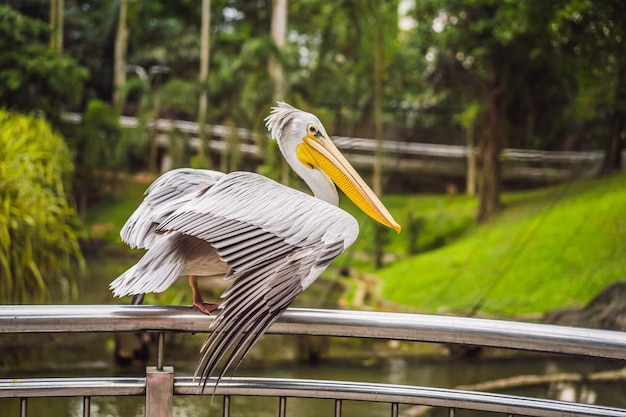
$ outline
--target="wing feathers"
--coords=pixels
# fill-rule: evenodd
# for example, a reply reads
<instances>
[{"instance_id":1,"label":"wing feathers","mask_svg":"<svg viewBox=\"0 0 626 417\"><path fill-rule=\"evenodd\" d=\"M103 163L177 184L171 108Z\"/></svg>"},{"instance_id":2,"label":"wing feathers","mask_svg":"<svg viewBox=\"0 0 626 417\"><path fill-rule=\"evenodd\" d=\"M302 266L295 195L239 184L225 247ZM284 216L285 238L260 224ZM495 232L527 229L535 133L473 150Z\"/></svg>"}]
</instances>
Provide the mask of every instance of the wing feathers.
<instances>
[{"instance_id":1,"label":"wing feathers","mask_svg":"<svg viewBox=\"0 0 626 417\"><path fill-rule=\"evenodd\" d=\"M229 289L224 292L216 320L211 325L211 333L202 349L202 358L195 372L206 382L207 378L217 372L218 380L223 377L231 365L238 364L261 336L299 294L318 277L328 264L352 243L358 234L358 225L351 216L334 206L256 174L239 172L226 175L210 185L198 185L193 195L184 194L170 183L180 176L187 178L190 173L180 172L161 185L157 183L148 190L147 200L152 204L159 202L167 205L173 196L177 196L174 203L169 203L167 216L161 218L166 210L152 213L149 228L155 232L165 234L161 240L165 241L167 236L185 236L189 239L200 239L210 245L230 269L225 278L233 281ZM120 278L114 282L115 291L126 292L140 290L144 292L170 285L169 278L161 277L149 285L134 279L122 286L119 282ZM172 246L169 254L151 248L145 258L152 252L161 257L176 252L190 257L182 242L175 251ZM146 228L147 221L137 223L128 229ZM172 260L163 258L162 270ZM152 259L149 265L156 265L158 260ZM155 218L159 220L158 226L154 225ZM137 269L141 269L142 258Z\"/></svg>"},{"instance_id":2,"label":"wing feathers","mask_svg":"<svg viewBox=\"0 0 626 417\"><path fill-rule=\"evenodd\" d=\"M114 295L120 297L127 295L132 295L153 292L162 292L172 284L181 274L184 267L184 251L179 250L181 245L175 241L174 236L169 237L159 240L141 259L137 264L121 275L110 284L110 289L113 290Z\"/></svg>"},{"instance_id":3,"label":"wing feathers","mask_svg":"<svg viewBox=\"0 0 626 417\"><path fill-rule=\"evenodd\" d=\"M225 239L216 240L212 239L212 243L219 247L221 253L226 256L234 252L240 252L246 247L253 247L257 243L269 240L276 241L281 239L268 233L260 227L256 227L256 228L246 231L246 233L238 233L238 234Z\"/></svg>"},{"instance_id":4,"label":"wing feathers","mask_svg":"<svg viewBox=\"0 0 626 417\"><path fill-rule=\"evenodd\" d=\"M239 257L230 261L230 265L232 265L233 272L245 271L254 267L255 265L271 261L278 258L286 255L291 249L290 247L285 245L284 242L275 242L274 244L265 247L247 256Z\"/></svg>"},{"instance_id":5,"label":"wing feathers","mask_svg":"<svg viewBox=\"0 0 626 417\"><path fill-rule=\"evenodd\" d=\"M232 269L231 274L237 274L245 269L254 268L264 263L285 255L296 248L315 245L320 243L329 244L341 241L343 250L352 243L358 234L358 225L352 217L336 207L293 189L284 186L257 174L245 172L235 172L227 175L206 192L181 207L158 226L157 232L175 231L205 240L217 249L219 255Z\"/></svg>"},{"instance_id":6,"label":"wing feathers","mask_svg":"<svg viewBox=\"0 0 626 417\"><path fill-rule=\"evenodd\" d=\"M322 269L313 267L321 262L318 256L328 257L328 253L342 253L336 249L343 245L337 243L325 250L323 243L318 247L295 248L288 256L278 259L274 262L241 274L224 294L225 299L219 307L219 317L212 323L211 333L202 349L202 358L196 370L196 375L200 375L204 382L219 369L218 381L222 378L233 363L239 363L264 332L284 311L290 304L305 288L302 283L316 278L330 261L326 261Z\"/></svg>"},{"instance_id":7,"label":"wing feathers","mask_svg":"<svg viewBox=\"0 0 626 417\"><path fill-rule=\"evenodd\" d=\"M158 225L174 212L200 194L204 192L224 177L225 174L217 171L189 169L178 169L167 172L154 181L146 191L144 200L127 221L121 230L120 235L123 241L133 248L148 248L154 244L155 238L155 231Z\"/></svg>"}]
</instances>

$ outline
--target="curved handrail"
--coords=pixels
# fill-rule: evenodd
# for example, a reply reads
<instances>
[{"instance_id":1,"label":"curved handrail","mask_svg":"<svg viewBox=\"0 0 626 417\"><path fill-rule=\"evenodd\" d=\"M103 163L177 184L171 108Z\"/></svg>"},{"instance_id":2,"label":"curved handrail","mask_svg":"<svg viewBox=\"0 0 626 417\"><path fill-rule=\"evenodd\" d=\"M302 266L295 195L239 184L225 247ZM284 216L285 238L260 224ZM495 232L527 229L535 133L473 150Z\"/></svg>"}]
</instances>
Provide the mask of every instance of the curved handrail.
<instances>
[{"instance_id":1,"label":"curved handrail","mask_svg":"<svg viewBox=\"0 0 626 417\"><path fill-rule=\"evenodd\" d=\"M547 417L578 416L590 416L623 417L625 410L610 407L492 393L466 391L453 389L387 384L303 379L261 378L249 378L233 377L222 381L213 392L215 379L211 379L204 390L208 395L241 396L261 396L366 401L402 404L425 404L437 406L521 415L530 415ZM26 380L12 379L0 379L0 398L19 398L43 396L100 396L145 395L145 378L130 378L111 377L107 378L45 378ZM175 377L174 382L174 395L199 395L198 382L191 377Z\"/></svg>"},{"instance_id":2,"label":"curved handrail","mask_svg":"<svg viewBox=\"0 0 626 417\"><path fill-rule=\"evenodd\" d=\"M626 360L626 333L613 331L485 319L414 314L337 310L303 309L288 309L284 315L269 329L268 333L318 335L388 339L442 343L451 343L580 355ZM206 333L214 317L204 315L187 307L161 306L101 305L48 305L44 306L22 305L18 306L0 306L0 333L24 332L29 333L72 332L121 332L144 331Z\"/></svg>"}]
</instances>

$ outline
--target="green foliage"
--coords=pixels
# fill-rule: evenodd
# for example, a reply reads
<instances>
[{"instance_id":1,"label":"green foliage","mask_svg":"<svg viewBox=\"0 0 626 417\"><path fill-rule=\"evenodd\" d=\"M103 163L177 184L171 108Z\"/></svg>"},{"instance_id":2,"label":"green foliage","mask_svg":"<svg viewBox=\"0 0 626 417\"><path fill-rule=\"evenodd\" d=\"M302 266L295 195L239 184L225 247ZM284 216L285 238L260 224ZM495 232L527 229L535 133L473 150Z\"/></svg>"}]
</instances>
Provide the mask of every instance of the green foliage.
<instances>
[{"instance_id":1,"label":"green foliage","mask_svg":"<svg viewBox=\"0 0 626 417\"><path fill-rule=\"evenodd\" d=\"M597 133L607 135L601 128L614 100L616 67L624 53L623 31L624 1L596 2L585 0L561 0L554 2L502 0L417 0L410 16L417 22L412 29L399 30L398 5L403 6L408 2L369 0L365 1L347 0L323 3L313 0L289 2L289 34L284 48L279 54L270 40L271 2L248 2L241 0L212 0L208 123L225 123L230 120L238 126L263 130L261 121L272 101L272 83L267 73L269 56L276 56L284 66L288 85L287 100L328 116L324 119L334 121L336 134L364 136L371 131L374 42L376 33L381 33L384 46L383 74L385 123L413 140L412 127L455 128L451 115L470 102L482 104L490 73L494 71L502 83L490 92L502 95L503 129L510 140L509 145L547 148L559 145L575 118L599 120ZM130 2L128 64L141 66L149 73L151 66L164 65L170 68L168 77L196 84L198 70L200 10L199 3L187 0L173 3L148 0ZM111 97L112 53L119 1L65 2L66 51L90 71L87 96L107 100ZM6 23L0 41L8 39L2 50L24 53L33 42L10 40L18 33L27 33L45 47L48 30L43 22L34 21L31 32L22 31L21 19ZM28 74L20 65L3 64L1 76L11 85ZM197 85L186 102L172 104L185 117L195 120ZM33 0L12 3L24 11L45 19L46 12ZM40 70L51 61L48 54L36 53L31 70ZM69 82L53 82L71 96L78 88ZM27 98L29 94L12 96L13 101ZM480 129L481 114L475 126Z\"/></svg>"},{"instance_id":2,"label":"green foliage","mask_svg":"<svg viewBox=\"0 0 626 417\"><path fill-rule=\"evenodd\" d=\"M295 2L290 11L290 23L300 35L295 42L287 46L284 60L291 77L294 92L306 102L341 113L348 123L366 123L371 128L374 75L375 47L376 37L380 34L383 46L382 66L384 79L382 83L390 86L385 92L385 103L392 102L397 105L401 87L408 76L400 75L395 68L408 69L398 64L400 51L398 42L397 1L384 2L376 0L363 1L346 1L321 3L313 1ZM415 66L420 64L413 61L409 71L415 71Z\"/></svg>"},{"instance_id":3,"label":"green foliage","mask_svg":"<svg viewBox=\"0 0 626 417\"><path fill-rule=\"evenodd\" d=\"M40 302L47 300L52 291L66 296L75 294L76 279L84 268L79 240L83 235L82 227L66 197L65 181L72 172L71 155L62 137L54 133L45 121L34 117L15 114L0 109L0 303L15 303Z\"/></svg>"},{"instance_id":4,"label":"green foliage","mask_svg":"<svg viewBox=\"0 0 626 417\"><path fill-rule=\"evenodd\" d=\"M197 111L198 96L199 90L196 83L180 79L173 79L163 85L161 89L158 93L161 104L161 114L168 118L177 119L182 119L193 120Z\"/></svg>"},{"instance_id":5,"label":"green foliage","mask_svg":"<svg viewBox=\"0 0 626 417\"><path fill-rule=\"evenodd\" d=\"M267 143L264 148L265 149L264 156L264 163L258 167L257 172L265 176L273 179L279 181L281 174L281 162L283 159L277 144L276 141L272 140Z\"/></svg>"},{"instance_id":6,"label":"green foliage","mask_svg":"<svg viewBox=\"0 0 626 417\"><path fill-rule=\"evenodd\" d=\"M75 195L77 199L81 213L85 212L88 202L99 197L99 194L103 192L108 181L106 170L113 170L113 174L122 168L127 157L121 138L121 130L119 124L119 112L109 104L96 100L91 100L88 105L80 125L73 131L68 140L75 155L76 168L74 182Z\"/></svg>"},{"instance_id":7,"label":"green foliage","mask_svg":"<svg viewBox=\"0 0 626 417\"><path fill-rule=\"evenodd\" d=\"M108 192L115 191L120 174L130 171L134 162L145 166L147 143L146 127L140 124L137 128L122 129L119 120L119 111L109 104L98 100L91 100L88 105L80 124L76 125L65 126L67 141L74 155L76 168L73 182L74 190L74 195L78 203L80 214L84 215L89 204L100 199Z\"/></svg>"},{"instance_id":8,"label":"green foliage","mask_svg":"<svg viewBox=\"0 0 626 417\"><path fill-rule=\"evenodd\" d=\"M131 180L124 181L116 191L92 206L87 212L84 220L89 234L90 239L102 239L109 245L119 245L125 250L128 246L122 243L119 233L126 221L143 200L144 193L149 186L149 182L139 182Z\"/></svg>"},{"instance_id":9,"label":"green foliage","mask_svg":"<svg viewBox=\"0 0 626 417\"><path fill-rule=\"evenodd\" d=\"M422 253L434 250L451 243L463 236L465 232L471 229L475 223L476 199L463 195L391 195L383 198L383 202L403 228L402 232L398 234L388 228L380 229L379 233L386 233L385 237L378 236L384 243L384 256L394 261L412 256L414 252ZM377 247L375 240L377 238L375 228L379 225L368 217L341 194L341 207L349 212L358 220L360 227L360 236L343 257L344 261L340 260L336 263L348 262L363 272L371 271L375 266L375 254ZM417 228L413 232L410 228Z\"/></svg>"},{"instance_id":10,"label":"green foliage","mask_svg":"<svg viewBox=\"0 0 626 417\"><path fill-rule=\"evenodd\" d=\"M226 139L227 147L227 155L223 156L224 162L224 166L222 170L224 172L236 171L239 166L241 158L240 151L240 139L239 134L235 125L232 121L228 123L229 132Z\"/></svg>"},{"instance_id":11,"label":"green foliage","mask_svg":"<svg viewBox=\"0 0 626 417\"><path fill-rule=\"evenodd\" d=\"M626 223L623 218L626 205L626 174L599 179L585 180L548 189L505 195L508 208L491 224L480 226L467 233L459 240L438 250L401 261L378 273L383 283L382 296L388 300L423 312L465 314L476 308L483 313L501 315L544 312L553 309L584 304L609 283L625 277L624 256L626 252Z\"/></svg>"},{"instance_id":12,"label":"green foliage","mask_svg":"<svg viewBox=\"0 0 626 417\"><path fill-rule=\"evenodd\" d=\"M621 150L624 146L626 111L626 41L626 3L617 1L594 2L587 0L564 0L562 6L553 18L550 26L558 43L569 55L572 66L571 70L576 73L578 82L578 93L574 99L575 106L570 109L572 116L588 125L586 129L588 137L595 137L605 144L606 151L602 172L619 172L622 165Z\"/></svg>"},{"instance_id":13,"label":"green foliage","mask_svg":"<svg viewBox=\"0 0 626 417\"><path fill-rule=\"evenodd\" d=\"M430 50L436 58L432 85L438 90L446 92L445 101L466 106L476 102L481 107L477 125L478 129L487 128L489 118L495 116L499 125L499 131L505 145L513 147L546 147L561 139L563 130L570 122L567 111L576 88L575 75L572 71L572 63L555 41L550 25L551 19L559 9L551 2L509 0L498 2L487 0L427 0L416 3L415 15L420 23L416 31L416 38L421 40L424 53ZM496 97L499 103L497 116L490 114L485 104L490 95ZM484 132L481 137L488 137Z\"/></svg>"},{"instance_id":14,"label":"green foliage","mask_svg":"<svg viewBox=\"0 0 626 417\"><path fill-rule=\"evenodd\" d=\"M273 47L266 33L249 39L233 39L234 34L224 35L223 42L227 44L224 49L218 48L211 57L211 69L209 73L208 87L210 107L208 120L224 124L233 122L240 127L245 126L263 130L262 120L271 104L272 86L267 70L268 60ZM231 50L231 42L241 44L240 49L235 51Z\"/></svg>"},{"instance_id":15,"label":"green foliage","mask_svg":"<svg viewBox=\"0 0 626 417\"><path fill-rule=\"evenodd\" d=\"M455 115L454 119L465 129L472 129L475 125L479 115L480 111L480 105L476 102L472 102L467 105L463 111Z\"/></svg>"},{"instance_id":16,"label":"green foliage","mask_svg":"<svg viewBox=\"0 0 626 417\"><path fill-rule=\"evenodd\" d=\"M8 108L28 111L40 109L53 116L57 116L63 103L73 103L77 101L83 84L88 75L85 69L77 65L72 58L60 54L49 47L49 30L47 25L40 21L24 16L8 6L0 5L0 75L0 104Z\"/></svg>"}]
</instances>

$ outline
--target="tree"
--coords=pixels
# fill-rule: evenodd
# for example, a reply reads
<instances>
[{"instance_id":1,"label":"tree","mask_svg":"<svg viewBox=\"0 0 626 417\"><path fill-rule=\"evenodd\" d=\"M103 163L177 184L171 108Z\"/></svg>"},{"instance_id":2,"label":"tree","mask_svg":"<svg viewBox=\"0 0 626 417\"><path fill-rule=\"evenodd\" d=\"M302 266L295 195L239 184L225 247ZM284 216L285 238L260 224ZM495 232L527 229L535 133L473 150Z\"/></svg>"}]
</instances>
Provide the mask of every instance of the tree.
<instances>
[{"instance_id":1,"label":"tree","mask_svg":"<svg viewBox=\"0 0 626 417\"><path fill-rule=\"evenodd\" d=\"M622 166L621 150L626 142L626 3L618 0L595 2L584 0L564 0L554 17L552 23L554 34L559 43L572 57L573 69L578 73L579 85L579 93L576 98L579 110L575 116L589 120L598 120L607 127L598 133L606 138L606 151L601 171L605 173L619 172Z\"/></svg>"},{"instance_id":2,"label":"tree","mask_svg":"<svg viewBox=\"0 0 626 417\"><path fill-rule=\"evenodd\" d=\"M268 64L268 71L273 83L273 101L285 100L287 88L282 57L286 40L287 24L287 0L274 0L272 7L271 36L274 47L274 53L269 57ZM290 169L284 158L280 158L281 183L288 185L289 183Z\"/></svg>"},{"instance_id":3,"label":"tree","mask_svg":"<svg viewBox=\"0 0 626 417\"><path fill-rule=\"evenodd\" d=\"M532 141L540 133L546 143L562 123L572 78L565 70L565 64L559 61L559 51L552 43L549 24L555 10L549 2L508 0L499 2L488 0L431 0L416 3L416 17L420 23L418 27L419 35L426 48L435 48L438 59L437 88L447 91L451 99L469 104L475 100L480 104L482 118L477 127L480 134L479 157L480 164L478 221L488 221L501 207L500 195L502 178L500 157L503 149L514 141Z\"/></svg>"},{"instance_id":4,"label":"tree","mask_svg":"<svg viewBox=\"0 0 626 417\"><path fill-rule=\"evenodd\" d=\"M287 61L287 72L298 76L292 76L292 94L305 101L319 112L324 108L333 112L337 125L344 119L347 125L354 127L358 122L366 121L368 128L373 131L374 88L375 44L378 31L375 20L379 17L370 12L377 5L353 0L344 0L336 2L325 3L313 2L294 2L290 13L293 30L298 33L297 42L292 46L297 55L295 60ZM344 134L351 135L356 132L348 130ZM386 10L394 8L390 5L382 9ZM286 45L287 52L291 45ZM390 48L387 53L392 53Z\"/></svg>"},{"instance_id":5,"label":"tree","mask_svg":"<svg viewBox=\"0 0 626 417\"><path fill-rule=\"evenodd\" d=\"M466 181L466 194L469 196L475 196L476 174L476 169L474 135L475 125L480 108L476 102L472 102L463 111L455 116L457 120L466 131L466 150L467 158Z\"/></svg>"},{"instance_id":6,"label":"tree","mask_svg":"<svg viewBox=\"0 0 626 417\"><path fill-rule=\"evenodd\" d=\"M123 91L126 81L126 73L128 38L128 26L127 22L128 6L128 0L119 0L119 11L116 37L115 41L114 60L113 98L113 103L121 113L123 109L124 97Z\"/></svg>"},{"instance_id":7,"label":"tree","mask_svg":"<svg viewBox=\"0 0 626 417\"><path fill-rule=\"evenodd\" d=\"M84 270L84 263L79 244L79 238L83 237L84 233L75 211L67 201L66 182L72 172L71 155L62 137L54 133L48 123L36 117L9 113L5 109L0 111L0 303L42 302L48 299L51 291L65 295L76 295L76 285L77 271ZM69 293L64 288L69 285Z\"/></svg>"},{"instance_id":8,"label":"tree","mask_svg":"<svg viewBox=\"0 0 626 417\"><path fill-rule=\"evenodd\" d=\"M199 150L200 164L206 166L207 164L208 140L205 127L206 123L208 100L208 85L209 67L210 45L210 0L202 0L201 38L200 53L200 67L199 74L200 92L198 106L198 115L197 119L200 139L200 148Z\"/></svg>"},{"instance_id":9,"label":"tree","mask_svg":"<svg viewBox=\"0 0 626 417\"><path fill-rule=\"evenodd\" d=\"M271 37L275 47L276 54L271 55L268 64L268 72L274 84L274 90L273 101L284 100L286 91L286 83L281 54L282 54L286 41L287 23L287 0L277 0L273 2L271 29Z\"/></svg>"},{"instance_id":10,"label":"tree","mask_svg":"<svg viewBox=\"0 0 626 417\"><path fill-rule=\"evenodd\" d=\"M89 201L97 200L106 189L114 190L117 176L126 169L126 163L130 153L128 144L123 137L119 122L120 112L114 107L99 100L91 100L87 106L80 124L76 126L68 140L75 157L74 161L76 165L74 181L73 180L74 192L80 214L85 215Z\"/></svg>"},{"instance_id":11,"label":"tree","mask_svg":"<svg viewBox=\"0 0 626 417\"><path fill-rule=\"evenodd\" d=\"M44 22L29 18L6 6L0 6L0 73L0 104L11 109L29 111L37 109L43 111L53 119L57 119L64 104L71 104L77 100L88 72L72 59L50 48L49 43L49 28Z\"/></svg>"},{"instance_id":12,"label":"tree","mask_svg":"<svg viewBox=\"0 0 626 417\"><path fill-rule=\"evenodd\" d=\"M50 28L51 30L50 43L53 49L55 49L62 53L63 49L63 43L64 21L64 0L50 0Z\"/></svg>"}]
</instances>

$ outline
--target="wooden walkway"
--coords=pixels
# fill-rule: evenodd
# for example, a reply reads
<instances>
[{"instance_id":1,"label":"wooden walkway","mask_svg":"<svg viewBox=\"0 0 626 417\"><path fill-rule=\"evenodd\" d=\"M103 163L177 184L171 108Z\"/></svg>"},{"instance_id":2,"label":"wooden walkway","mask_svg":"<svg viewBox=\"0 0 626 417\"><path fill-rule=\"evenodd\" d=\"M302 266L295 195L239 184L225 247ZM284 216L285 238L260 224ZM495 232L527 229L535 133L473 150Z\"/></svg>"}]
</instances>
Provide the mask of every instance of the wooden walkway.
<instances>
[{"instance_id":1,"label":"wooden walkway","mask_svg":"<svg viewBox=\"0 0 626 417\"><path fill-rule=\"evenodd\" d=\"M504 181L529 183L538 185L558 182L580 177L590 177L598 174L604 154L602 150L574 152L566 151L542 151L508 148L502 153L503 169L503 177ZM435 177L450 180L464 179L467 171L468 148L461 146L386 140L382 143L383 161L384 172ZM270 137L266 134L254 133L246 129L238 128L234 129L221 125L207 125L206 129L210 139L209 151L220 155L228 150L228 136L236 134L239 140L239 151L242 158L258 162L262 160L262 151L256 142ZM165 171L168 167L168 154L172 138L179 138L187 141L187 146L196 150L200 147L197 123L183 120L155 119L146 126L155 132L156 146L161 149L162 160L160 165ZM336 145L355 166L364 169L372 168L375 159L376 139L342 137L332 136ZM119 123L126 128L139 128L139 120L133 117L122 116ZM78 123L83 115L76 113L67 113L63 116L67 121ZM626 150L622 150L622 157L626 161Z\"/></svg>"}]
</instances>

